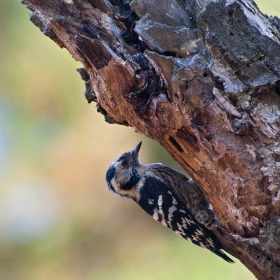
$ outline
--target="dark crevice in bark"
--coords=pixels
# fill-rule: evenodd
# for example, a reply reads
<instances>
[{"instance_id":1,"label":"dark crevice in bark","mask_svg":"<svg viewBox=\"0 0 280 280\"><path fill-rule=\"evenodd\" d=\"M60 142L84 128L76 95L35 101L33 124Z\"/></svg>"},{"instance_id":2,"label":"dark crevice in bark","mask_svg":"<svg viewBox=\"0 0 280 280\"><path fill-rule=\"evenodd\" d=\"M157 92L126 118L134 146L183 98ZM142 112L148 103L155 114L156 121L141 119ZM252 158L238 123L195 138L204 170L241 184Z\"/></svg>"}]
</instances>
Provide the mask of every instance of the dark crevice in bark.
<instances>
[{"instance_id":1,"label":"dark crevice in bark","mask_svg":"<svg viewBox=\"0 0 280 280\"><path fill-rule=\"evenodd\" d=\"M179 144L174 138L175 137L169 136L169 139L172 144L179 152L183 152L183 150Z\"/></svg>"}]
</instances>

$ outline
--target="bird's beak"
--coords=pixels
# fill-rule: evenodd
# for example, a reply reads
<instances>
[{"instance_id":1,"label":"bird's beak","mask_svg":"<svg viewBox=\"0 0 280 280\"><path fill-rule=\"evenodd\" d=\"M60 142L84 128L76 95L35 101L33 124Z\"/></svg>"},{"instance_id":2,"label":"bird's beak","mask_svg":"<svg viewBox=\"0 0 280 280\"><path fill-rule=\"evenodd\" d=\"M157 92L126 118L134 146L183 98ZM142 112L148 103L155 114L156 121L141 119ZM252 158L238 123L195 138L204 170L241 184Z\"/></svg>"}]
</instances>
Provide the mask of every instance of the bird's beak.
<instances>
[{"instance_id":1,"label":"bird's beak","mask_svg":"<svg viewBox=\"0 0 280 280\"><path fill-rule=\"evenodd\" d=\"M142 144L142 140L131 152L133 156L135 159L138 158L138 155Z\"/></svg>"}]
</instances>

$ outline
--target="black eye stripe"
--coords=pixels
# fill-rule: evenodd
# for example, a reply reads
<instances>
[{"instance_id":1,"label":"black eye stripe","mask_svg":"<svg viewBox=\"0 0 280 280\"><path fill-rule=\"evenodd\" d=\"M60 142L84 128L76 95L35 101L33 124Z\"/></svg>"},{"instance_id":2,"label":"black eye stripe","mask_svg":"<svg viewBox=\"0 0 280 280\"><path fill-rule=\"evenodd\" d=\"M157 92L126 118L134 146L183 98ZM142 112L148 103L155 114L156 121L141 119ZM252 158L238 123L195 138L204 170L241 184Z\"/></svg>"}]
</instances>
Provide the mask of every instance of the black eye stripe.
<instances>
[{"instance_id":1,"label":"black eye stripe","mask_svg":"<svg viewBox=\"0 0 280 280\"><path fill-rule=\"evenodd\" d=\"M128 163L129 165L129 160L127 156L128 155L122 155L116 162L116 163L120 163L123 165L121 166L127 167Z\"/></svg>"},{"instance_id":2,"label":"black eye stripe","mask_svg":"<svg viewBox=\"0 0 280 280\"><path fill-rule=\"evenodd\" d=\"M137 172L133 172L133 175L127 183L122 186L122 189L125 190L130 190L140 181L140 177L138 173Z\"/></svg>"},{"instance_id":3,"label":"black eye stripe","mask_svg":"<svg viewBox=\"0 0 280 280\"><path fill-rule=\"evenodd\" d=\"M123 161L126 157L127 156L123 155L116 161L119 162Z\"/></svg>"}]
</instances>

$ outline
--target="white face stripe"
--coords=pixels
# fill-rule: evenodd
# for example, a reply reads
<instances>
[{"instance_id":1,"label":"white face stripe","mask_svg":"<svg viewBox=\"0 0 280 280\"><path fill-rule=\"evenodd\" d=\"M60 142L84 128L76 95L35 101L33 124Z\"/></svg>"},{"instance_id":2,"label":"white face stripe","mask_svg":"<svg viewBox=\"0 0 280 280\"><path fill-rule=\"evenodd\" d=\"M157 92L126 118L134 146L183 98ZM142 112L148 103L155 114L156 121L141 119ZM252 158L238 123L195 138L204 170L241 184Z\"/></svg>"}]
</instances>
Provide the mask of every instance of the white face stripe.
<instances>
[{"instance_id":1,"label":"white face stripe","mask_svg":"<svg viewBox=\"0 0 280 280\"><path fill-rule=\"evenodd\" d=\"M115 191L115 192L119 193L118 192L117 190L119 189L119 187L114 178L112 178L110 182L111 185Z\"/></svg>"},{"instance_id":2,"label":"white face stripe","mask_svg":"<svg viewBox=\"0 0 280 280\"><path fill-rule=\"evenodd\" d=\"M130 190L123 190L120 188L120 184L117 183L115 179L115 177L113 177L110 182L110 183L114 189L116 194L117 194L121 196L125 196L130 198L136 200L137 203L140 199L140 191L143 186L145 180L141 180Z\"/></svg>"}]
</instances>

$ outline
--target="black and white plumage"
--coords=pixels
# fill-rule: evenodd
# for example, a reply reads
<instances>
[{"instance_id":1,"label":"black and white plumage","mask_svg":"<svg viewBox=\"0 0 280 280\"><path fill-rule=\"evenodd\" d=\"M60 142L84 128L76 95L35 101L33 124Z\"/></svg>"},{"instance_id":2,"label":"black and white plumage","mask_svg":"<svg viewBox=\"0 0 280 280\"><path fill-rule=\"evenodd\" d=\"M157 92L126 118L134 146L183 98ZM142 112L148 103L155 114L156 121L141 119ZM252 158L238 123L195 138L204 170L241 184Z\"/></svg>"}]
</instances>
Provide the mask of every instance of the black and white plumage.
<instances>
[{"instance_id":1,"label":"black and white plumage","mask_svg":"<svg viewBox=\"0 0 280 280\"><path fill-rule=\"evenodd\" d=\"M139 159L139 152L142 142L140 142L134 149L121 155L118 159L111 164L106 174L106 179L108 187L111 191L118 195L132 199L144 210L152 217L163 225L169 228L187 240L197 245L208 249L231 264L233 262L222 250L226 250L211 229L219 223L209 203L202 192L194 183L194 182L181 173L173 169L159 163L144 165L140 164Z\"/></svg>"}]
</instances>

